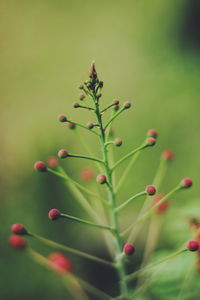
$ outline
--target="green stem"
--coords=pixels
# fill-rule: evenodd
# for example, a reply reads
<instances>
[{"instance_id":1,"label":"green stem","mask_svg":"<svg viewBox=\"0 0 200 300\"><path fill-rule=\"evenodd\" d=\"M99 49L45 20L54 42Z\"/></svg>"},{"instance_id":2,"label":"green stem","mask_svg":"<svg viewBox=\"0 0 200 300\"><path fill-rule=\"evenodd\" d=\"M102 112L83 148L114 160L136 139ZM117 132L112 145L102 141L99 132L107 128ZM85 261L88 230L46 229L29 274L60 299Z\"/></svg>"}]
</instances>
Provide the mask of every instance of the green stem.
<instances>
[{"instance_id":1,"label":"green stem","mask_svg":"<svg viewBox=\"0 0 200 300\"><path fill-rule=\"evenodd\" d=\"M80 223L86 224L90 226L92 226L98 228L107 230L112 231L112 228L107 226L99 225L89 221L76 217L72 216L67 214L61 213L60 216L67 219L76 221Z\"/></svg>"},{"instance_id":2,"label":"green stem","mask_svg":"<svg viewBox=\"0 0 200 300\"><path fill-rule=\"evenodd\" d=\"M128 300L129 298L129 294L127 285L126 281L125 268L123 260L123 257L121 256L122 244L120 236L117 215L115 211L116 204L115 201L115 195L113 187L112 176L112 171L110 167L109 162L107 150L105 146L106 139L105 136L105 130L107 127L113 120L122 110L117 114L115 114L113 118L109 121L105 128L103 128L102 119L101 114L99 108L99 104L96 98L95 94L94 93L93 97L96 108L96 114L98 122L100 125L100 136L103 158L104 158L104 162L105 172L107 177L108 187L108 199L110 204L109 208L109 212L111 221L111 225L113 229L113 234L115 254L116 268L120 281L120 292L123 297L124 300Z\"/></svg>"},{"instance_id":3,"label":"green stem","mask_svg":"<svg viewBox=\"0 0 200 300\"><path fill-rule=\"evenodd\" d=\"M128 282L129 281L130 281L139 275L147 271L148 271L158 265L168 261L185 252L185 251L189 251L185 248L181 248L181 249L166 257L145 267L133 273L126 276Z\"/></svg>"},{"instance_id":4,"label":"green stem","mask_svg":"<svg viewBox=\"0 0 200 300\"><path fill-rule=\"evenodd\" d=\"M64 180L68 181L73 184L81 190L92 196L97 197L99 197L99 195L91 191L77 182L73 180L73 179L69 177L63 169L62 170L63 173L61 173L55 170L48 168L47 167L47 171L58 177L62 178ZM61 171L61 166L60 169Z\"/></svg>"},{"instance_id":5,"label":"green stem","mask_svg":"<svg viewBox=\"0 0 200 300\"><path fill-rule=\"evenodd\" d=\"M118 161L113 165L112 170L113 170L117 167L127 159L138 152L147 147L147 146L146 144L142 144L141 146L133 150L127 154Z\"/></svg>"},{"instance_id":6,"label":"green stem","mask_svg":"<svg viewBox=\"0 0 200 300\"><path fill-rule=\"evenodd\" d=\"M156 204L149 208L149 210L138 218L135 223L131 224L121 235L123 236L133 228L139 223L142 221L143 221L149 217L151 215L152 215L157 207L164 202L174 194L181 189L181 186L179 185L176 187L162 198L161 200L156 203Z\"/></svg>"},{"instance_id":7,"label":"green stem","mask_svg":"<svg viewBox=\"0 0 200 300\"><path fill-rule=\"evenodd\" d=\"M99 136L99 134L95 131L91 129L90 129L86 126L77 122L66 119L68 120L66 121L74 124L80 127L85 129L90 132L94 133L95 135Z\"/></svg>"},{"instance_id":8,"label":"green stem","mask_svg":"<svg viewBox=\"0 0 200 300\"><path fill-rule=\"evenodd\" d=\"M132 167L138 158L141 152L140 150L139 152L138 152L134 155L126 168L121 175L121 176L116 187L116 194L119 191L125 180Z\"/></svg>"},{"instance_id":9,"label":"green stem","mask_svg":"<svg viewBox=\"0 0 200 300\"><path fill-rule=\"evenodd\" d=\"M73 275L69 272L64 273L60 273L56 272L56 274L62 278L64 283L65 284L67 289L71 295L73 299L78 300L82 299L85 300L89 300L89 299L82 288L74 275ZM53 264L48 259L37 252L30 248L28 248L27 251L28 255L37 263L47 268L52 271L55 271Z\"/></svg>"},{"instance_id":10,"label":"green stem","mask_svg":"<svg viewBox=\"0 0 200 300\"><path fill-rule=\"evenodd\" d=\"M131 197L123 203L116 208L115 211L117 212L119 211L131 202L133 201L131 200L134 200L142 196L147 194L146 191L142 191L144 192L141 192Z\"/></svg>"},{"instance_id":11,"label":"green stem","mask_svg":"<svg viewBox=\"0 0 200 300\"><path fill-rule=\"evenodd\" d=\"M113 263L100 258L83 252L72 248L61 244L48 239L40 236L31 232L28 232L28 235L39 240L43 243L53 248L60 249L69 253L74 254L80 257L88 259L94 261L98 263L101 263L108 266L113 267L114 267L114 265Z\"/></svg>"},{"instance_id":12,"label":"green stem","mask_svg":"<svg viewBox=\"0 0 200 300\"><path fill-rule=\"evenodd\" d=\"M103 161L96 158L84 155L69 154L68 155L67 157L77 158L86 159L101 163L102 165L103 163Z\"/></svg>"},{"instance_id":13,"label":"green stem","mask_svg":"<svg viewBox=\"0 0 200 300\"><path fill-rule=\"evenodd\" d=\"M113 107L114 104L113 103L111 104L105 108L99 113L102 114L110 108Z\"/></svg>"},{"instance_id":14,"label":"green stem","mask_svg":"<svg viewBox=\"0 0 200 300\"><path fill-rule=\"evenodd\" d=\"M113 120L117 117L125 110L123 106L122 108L117 111L110 119L104 128L105 131L106 129L110 124L110 122L111 124Z\"/></svg>"}]
</instances>

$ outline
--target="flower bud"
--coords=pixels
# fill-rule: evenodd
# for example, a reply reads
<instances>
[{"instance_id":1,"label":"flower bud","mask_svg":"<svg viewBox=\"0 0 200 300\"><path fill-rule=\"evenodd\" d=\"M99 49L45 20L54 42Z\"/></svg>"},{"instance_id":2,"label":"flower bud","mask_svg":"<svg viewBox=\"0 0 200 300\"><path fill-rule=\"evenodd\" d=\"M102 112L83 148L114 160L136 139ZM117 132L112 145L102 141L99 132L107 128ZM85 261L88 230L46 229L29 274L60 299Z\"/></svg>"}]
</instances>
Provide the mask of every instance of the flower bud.
<instances>
[{"instance_id":1,"label":"flower bud","mask_svg":"<svg viewBox=\"0 0 200 300\"><path fill-rule=\"evenodd\" d=\"M169 201L167 200L163 202L157 206L155 211L157 214L161 214L165 212L166 212L167 208L168 210L169 205ZM153 200L153 206L157 204L164 196L164 194L158 194L160 195L156 195Z\"/></svg>"},{"instance_id":2,"label":"flower bud","mask_svg":"<svg viewBox=\"0 0 200 300\"><path fill-rule=\"evenodd\" d=\"M58 120L61 122L66 122L67 121L67 117L63 114L61 114L58 116Z\"/></svg>"},{"instance_id":3,"label":"flower bud","mask_svg":"<svg viewBox=\"0 0 200 300\"><path fill-rule=\"evenodd\" d=\"M102 82L104 81L99 81L99 88L103 88L104 83Z\"/></svg>"},{"instance_id":4,"label":"flower bud","mask_svg":"<svg viewBox=\"0 0 200 300\"><path fill-rule=\"evenodd\" d=\"M59 252L55 252L53 253L52 253L48 256L48 260L52 263L52 265L58 273L59 272L71 272L72 268L72 266L70 260L63 254Z\"/></svg>"},{"instance_id":5,"label":"flower bud","mask_svg":"<svg viewBox=\"0 0 200 300\"><path fill-rule=\"evenodd\" d=\"M124 254L128 255L128 256L132 255L135 251L135 246L132 244L128 243L124 245L123 250Z\"/></svg>"},{"instance_id":6,"label":"flower bud","mask_svg":"<svg viewBox=\"0 0 200 300\"><path fill-rule=\"evenodd\" d=\"M45 163L41 161L37 161L36 163L35 161L34 168L34 169L40 172L46 172L47 171L46 164Z\"/></svg>"},{"instance_id":7,"label":"flower bud","mask_svg":"<svg viewBox=\"0 0 200 300\"><path fill-rule=\"evenodd\" d=\"M157 138L158 134L157 130L156 129L152 129L148 131L147 136L150 137Z\"/></svg>"},{"instance_id":8,"label":"flower bud","mask_svg":"<svg viewBox=\"0 0 200 300\"><path fill-rule=\"evenodd\" d=\"M55 209L51 209L48 214L49 219L54 220L58 219L60 216L60 211L59 210L54 208Z\"/></svg>"},{"instance_id":9,"label":"flower bud","mask_svg":"<svg viewBox=\"0 0 200 300\"><path fill-rule=\"evenodd\" d=\"M82 180L86 181L90 181L94 178L94 174L93 170L89 167L85 167L87 168L83 168L80 172L80 176Z\"/></svg>"},{"instance_id":10,"label":"flower bud","mask_svg":"<svg viewBox=\"0 0 200 300\"><path fill-rule=\"evenodd\" d=\"M8 240L9 245L14 248L18 250L22 250L23 249L27 246L26 240L22 237L18 235L14 234L10 236Z\"/></svg>"},{"instance_id":11,"label":"flower bud","mask_svg":"<svg viewBox=\"0 0 200 300\"><path fill-rule=\"evenodd\" d=\"M192 179L188 178L184 178L183 180L182 178L181 185L183 188L190 188L192 185L193 184Z\"/></svg>"},{"instance_id":12,"label":"flower bud","mask_svg":"<svg viewBox=\"0 0 200 300\"><path fill-rule=\"evenodd\" d=\"M119 104L115 104L117 105L113 105L113 107L114 111L118 111L120 107Z\"/></svg>"},{"instance_id":13,"label":"flower bud","mask_svg":"<svg viewBox=\"0 0 200 300\"><path fill-rule=\"evenodd\" d=\"M151 185L148 185L145 189L146 193L151 196L155 194L156 193L156 189L155 186Z\"/></svg>"},{"instance_id":14,"label":"flower bud","mask_svg":"<svg viewBox=\"0 0 200 300\"><path fill-rule=\"evenodd\" d=\"M76 128L76 124L75 124L71 122L67 122L67 124L68 128L72 130Z\"/></svg>"},{"instance_id":15,"label":"flower bud","mask_svg":"<svg viewBox=\"0 0 200 300\"><path fill-rule=\"evenodd\" d=\"M124 105L124 109L129 109L131 106L131 102L129 101L125 101L123 105Z\"/></svg>"},{"instance_id":16,"label":"flower bud","mask_svg":"<svg viewBox=\"0 0 200 300\"><path fill-rule=\"evenodd\" d=\"M84 93L80 93L79 96L79 98L81 101L85 99L86 95Z\"/></svg>"},{"instance_id":17,"label":"flower bud","mask_svg":"<svg viewBox=\"0 0 200 300\"><path fill-rule=\"evenodd\" d=\"M116 138L114 141L116 146L118 147L122 145L122 139L120 138Z\"/></svg>"},{"instance_id":18,"label":"flower bud","mask_svg":"<svg viewBox=\"0 0 200 300\"><path fill-rule=\"evenodd\" d=\"M88 122L87 125L88 130L89 129L93 129L94 128L94 124L92 122Z\"/></svg>"},{"instance_id":19,"label":"flower bud","mask_svg":"<svg viewBox=\"0 0 200 300\"><path fill-rule=\"evenodd\" d=\"M101 184L105 184L107 181L106 176L104 174L100 174L96 177L96 181Z\"/></svg>"},{"instance_id":20,"label":"flower bud","mask_svg":"<svg viewBox=\"0 0 200 300\"><path fill-rule=\"evenodd\" d=\"M199 245L197 241L192 240L188 242L187 245L187 249L190 251L197 251L199 249Z\"/></svg>"},{"instance_id":21,"label":"flower bud","mask_svg":"<svg viewBox=\"0 0 200 300\"><path fill-rule=\"evenodd\" d=\"M146 140L146 145L149 146L154 146L156 143L156 139L152 137L148 137Z\"/></svg>"},{"instance_id":22,"label":"flower bud","mask_svg":"<svg viewBox=\"0 0 200 300\"><path fill-rule=\"evenodd\" d=\"M174 157L174 152L171 150L164 150L161 156L163 159L169 161L173 159Z\"/></svg>"},{"instance_id":23,"label":"flower bud","mask_svg":"<svg viewBox=\"0 0 200 300\"><path fill-rule=\"evenodd\" d=\"M66 149L62 149L58 151L58 157L62 159L66 158L68 155L68 151Z\"/></svg>"},{"instance_id":24,"label":"flower bud","mask_svg":"<svg viewBox=\"0 0 200 300\"><path fill-rule=\"evenodd\" d=\"M49 157L47 161L47 163L48 167L55 168L57 165L58 167L59 161L58 163L58 158L54 156L50 157Z\"/></svg>"},{"instance_id":25,"label":"flower bud","mask_svg":"<svg viewBox=\"0 0 200 300\"><path fill-rule=\"evenodd\" d=\"M27 230L25 228L23 224L13 224L11 227L11 232L15 234L22 235L27 234Z\"/></svg>"},{"instance_id":26,"label":"flower bud","mask_svg":"<svg viewBox=\"0 0 200 300\"><path fill-rule=\"evenodd\" d=\"M77 102L75 102L73 106L75 108L79 108L80 106L81 105Z\"/></svg>"},{"instance_id":27,"label":"flower bud","mask_svg":"<svg viewBox=\"0 0 200 300\"><path fill-rule=\"evenodd\" d=\"M80 90L81 88L81 90L85 87L81 84L79 87Z\"/></svg>"}]
</instances>

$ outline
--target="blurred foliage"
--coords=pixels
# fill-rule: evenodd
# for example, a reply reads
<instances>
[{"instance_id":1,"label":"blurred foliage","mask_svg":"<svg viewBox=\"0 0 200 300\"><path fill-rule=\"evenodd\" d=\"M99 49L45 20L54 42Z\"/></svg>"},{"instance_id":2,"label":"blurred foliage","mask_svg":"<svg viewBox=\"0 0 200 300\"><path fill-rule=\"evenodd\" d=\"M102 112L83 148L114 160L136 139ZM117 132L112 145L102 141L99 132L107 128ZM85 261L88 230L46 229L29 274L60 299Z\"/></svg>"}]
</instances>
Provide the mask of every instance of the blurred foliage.
<instances>
[{"instance_id":1,"label":"blurred foliage","mask_svg":"<svg viewBox=\"0 0 200 300\"><path fill-rule=\"evenodd\" d=\"M156 127L160 133L158 146L154 149L143 153L120 194L124 199L131 194L142 190L145 185L151 182L158 164L160 152L166 148L172 148L176 154L176 158L168 173L162 189L165 193L183 177L188 176L194 179L194 188L190 191L177 195L167 216L159 247L172 249L184 242L190 235L188 228L188 218L199 216L199 147L199 108L199 52L194 43L187 42L187 24L189 8L195 1L184 0L100 1L49 1L1 0L0 5L1 43L0 71L1 85L1 161L1 229L0 266L1 270L0 299L55 299L67 299L66 291L54 274L50 274L21 254L14 251L7 246L6 241L11 223L21 222L37 233L86 251L105 256L102 240L91 231L82 235L84 228L70 224L65 226L60 222L51 225L46 216L49 208L55 206L66 211L73 211L77 216L82 214L74 199L58 179L34 173L32 166L36 159L46 160L48 156L55 154L59 148L65 147L76 153L83 151L75 134L57 123L56 116L63 112L76 120L86 123L91 116L86 113L72 109L72 103L77 100L78 86L86 77L86 71L91 60L95 59L100 76L105 83L103 102L107 104L114 98L133 101L133 110L116 122L116 135L122 137L124 142L123 147L115 151L116 159L142 142L148 129ZM94 265L72 257L77 271L100 287L107 289L109 273L99 267L97 273ZM167 292L164 296L159 294L165 290L159 280L141 299L175 299ZM74 178L78 178L80 168L88 165L82 162L68 159L65 166ZM98 146L89 135L81 131L82 136L86 138L95 153L99 153ZM133 204L124 217L128 220L136 214L139 202ZM45 249L38 243L34 243L37 250L47 254L50 249ZM168 283L167 274L163 273L163 283L165 277ZM190 262L183 259L186 267ZM141 256L137 252L136 261ZM143 239L138 246L142 248Z\"/></svg>"}]
</instances>

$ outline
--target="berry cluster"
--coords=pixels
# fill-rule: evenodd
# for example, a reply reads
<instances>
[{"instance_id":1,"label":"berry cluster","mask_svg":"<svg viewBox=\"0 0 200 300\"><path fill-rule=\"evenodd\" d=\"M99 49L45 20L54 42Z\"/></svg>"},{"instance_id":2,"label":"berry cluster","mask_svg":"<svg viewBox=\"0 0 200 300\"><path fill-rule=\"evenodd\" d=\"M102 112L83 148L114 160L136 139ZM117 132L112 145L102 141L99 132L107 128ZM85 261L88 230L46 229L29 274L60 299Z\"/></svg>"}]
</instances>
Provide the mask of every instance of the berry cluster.
<instances>
[{"instance_id":1,"label":"berry cluster","mask_svg":"<svg viewBox=\"0 0 200 300\"><path fill-rule=\"evenodd\" d=\"M70 129L77 130L80 128L88 131L99 139L101 146L102 158L97 158L92 155L90 150L88 155L76 154L72 153L66 149L60 149L56 156L50 157L47 162L37 161L34 165L35 170L52 174L69 183L76 195L82 195L77 199L80 204L87 212L91 220L87 220L61 212L58 208L51 209L48 213L49 219L53 221L58 220L62 218L90 226L102 231L106 237L107 247L111 250L112 258L111 262L106 260L54 242L28 231L22 224L14 224L11 228L12 235L9 238L9 244L16 249L26 249L31 257L37 262L41 262L59 274L72 273L72 263L63 253L57 252L52 253L46 258L42 256L30 247L23 236L34 238L50 246L61 248L62 250L96 262L104 264L112 268L117 272L119 280L119 292L121 299L132 299L132 295L129 291L130 282L135 278L137 271L127 275L126 265L130 263L130 256L136 252L137 245L133 243L135 236L135 229L149 218L154 218L155 214L160 215L166 212L169 207L169 200L178 191L192 187L192 180L189 178L185 178L167 194L157 193L160 189L160 185L169 163L174 158L174 154L172 150L166 150L162 153L159 167L153 183L144 187L144 189L121 203L119 203L118 192L125 180L132 166L143 150L152 147L157 143L158 133L156 129L152 129L147 132L147 136L139 147L132 150L116 162L112 163L111 154L109 150L112 145L118 147L122 146L123 142L121 138L113 138L113 124L115 119L132 107L131 102L125 101L122 105L118 99L113 100L111 104L102 109L101 102L103 83L98 77L94 63L92 63L89 73L89 79L84 82L80 87L81 91L79 98L80 102L75 102L73 107L77 109L83 109L88 110L93 113L96 118L95 122L88 121L85 125L81 124L69 118L64 114L58 115L58 121L67 125ZM98 171L96 175L96 182L106 188L108 196L106 200L79 182L72 179L61 166L59 159L79 158L92 161L96 164ZM145 197L145 201L137 218L123 231L119 224L119 215L121 210L129 206L132 202L141 197ZM87 197L97 197L107 212L107 216L99 216L88 200L87 202ZM196 239L188 242L185 247L177 251L172 257L187 250L192 251L198 251L200 244L199 234ZM101 299L111 299L112 297L93 287L91 287L89 283L85 284L83 280L79 281L77 276L78 283L81 283L86 290L88 289ZM89 166L81 170L80 175L81 180L86 182L91 180L95 177L95 173ZM128 167L124 169L117 184L114 183L113 176L119 166L123 164L130 159ZM104 116L109 110L111 113L110 118L106 120ZM148 269L148 264L143 271Z\"/></svg>"}]
</instances>

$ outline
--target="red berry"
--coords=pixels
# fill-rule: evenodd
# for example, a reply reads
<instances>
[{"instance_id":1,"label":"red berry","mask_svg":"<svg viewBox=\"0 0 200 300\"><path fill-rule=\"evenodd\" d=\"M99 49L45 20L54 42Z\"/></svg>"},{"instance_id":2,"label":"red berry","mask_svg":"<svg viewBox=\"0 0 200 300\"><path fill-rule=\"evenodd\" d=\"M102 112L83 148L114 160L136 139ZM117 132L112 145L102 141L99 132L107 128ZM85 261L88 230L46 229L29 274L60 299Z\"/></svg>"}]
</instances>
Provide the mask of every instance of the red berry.
<instances>
[{"instance_id":1,"label":"red berry","mask_svg":"<svg viewBox=\"0 0 200 300\"><path fill-rule=\"evenodd\" d=\"M76 124L75 124L71 122L67 122L67 124L68 128L73 130L74 129L76 128Z\"/></svg>"},{"instance_id":2,"label":"red berry","mask_svg":"<svg viewBox=\"0 0 200 300\"><path fill-rule=\"evenodd\" d=\"M25 248L27 244L25 239L22 237L18 235L14 234L10 236L8 240L8 242L10 245L12 247L16 249L20 250Z\"/></svg>"},{"instance_id":3,"label":"red berry","mask_svg":"<svg viewBox=\"0 0 200 300\"><path fill-rule=\"evenodd\" d=\"M156 139L153 137L148 137L146 140L146 145L149 146L154 146L156 143Z\"/></svg>"},{"instance_id":4,"label":"red berry","mask_svg":"<svg viewBox=\"0 0 200 300\"><path fill-rule=\"evenodd\" d=\"M106 176L104 174L100 174L96 177L96 181L101 184L105 184L107 181Z\"/></svg>"},{"instance_id":5,"label":"red berry","mask_svg":"<svg viewBox=\"0 0 200 300\"><path fill-rule=\"evenodd\" d=\"M188 178L184 178L183 180L182 178L181 185L183 188L187 188L191 187L193 183L192 180L193 179Z\"/></svg>"},{"instance_id":6,"label":"red berry","mask_svg":"<svg viewBox=\"0 0 200 300\"><path fill-rule=\"evenodd\" d=\"M48 166L53 168L57 166L59 162L58 163L58 158L54 156L50 157L49 156L47 163Z\"/></svg>"},{"instance_id":7,"label":"red berry","mask_svg":"<svg viewBox=\"0 0 200 300\"><path fill-rule=\"evenodd\" d=\"M199 249L199 245L197 241L192 240L187 243L187 247L189 251L197 251Z\"/></svg>"},{"instance_id":8,"label":"red berry","mask_svg":"<svg viewBox=\"0 0 200 300\"><path fill-rule=\"evenodd\" d=\"M157 138L158 134L157 130L156 129L152 129L148 131L147 135L150 137Z\"/></svg>"},{"instance_id":9,"label":"red berry","mask_svg":"<svg viewBox=\"0 0 200 300\"><path fill-rule=\"evenodd\" d=\"M52 266L57 270L55 271L62 272L71 272L72 268L72 266L70 260L63 254L58 252L54 252L49 255L48 259L52 264Z\"/></svg>"},{"instance_id":10,"label":"red berry","mask_svg":"<svg viewBox=\"0 0 200 300\"><path fill-rule=\"evenodd\" d=\"M58 120L61 122L66 122L67 121L67 117L63 114L61 114L58 116Z\"/></svg>"},{"instance_id":11,"label":"red berry","mask_svg":"<svg viewBox=\"0 0 200 300\"><path fill-rule=\"evenodd\" d=\"M156 188L152 185L148 185L145 189L146 193L149 195L154 195L156 192Z\"/></svg>"},{"instance_id":12,"label":"red berry","mask_svg":"<svg viewBox=\"0 0 200 300\"><path fill-rule=\"evenodd\" d=\"M157 214L161 214L165 212L168 208L169 204L169 201L167 200L163 202L156 207L156 212ZM162 194L158 194L160 195L156 195L153 200L153 205L155 205L165 196Z\"/></svg>"},{"instance_id":13,"label":"red berry","mask_svg":"<svg viewBox=\"0 0 200 300\"><path fill-rule=\"evenodd\" d=\"M124 104L123 104L125 109L129 109L131 106L131 102L129 101L125 101Z\"/></svg>"},{"instance_id":14,"label":"red berry","mask_svg":"<svg viewBox=\"0 0 200 300\"><path fill-rule=\"evenodd\" d=\"M11 227L11 231L12 233L22 235L27 233L27 231L24 226L23 224L13 224Z\"/></svg>"},{"instance_id":15,"label":"red berry","mask_svg":"<svg viewBox=\"0 0 200 300\"><path fill-rule=\"evenodd\" d=\"M86 180L84 181L89 181L93 179L94 175L94 174L93 170L89 167L85 167L87 168L83 168L80 172L80 175L81 179Z\"/></svg>"},{"instance_id":16,"label":"red berry","mask_svg":"<svg viewBox=\"0 0 200 300\"><path fill-rule=\"evenodd\" d=\"M132 244L128 243L124 245L123 250L124 254L128 255L128 256L132 255L135 251L135 246Z\"/></svg>"},{"instance_id":17,"label":"red berry","mask_svg":"<svg viewBox=\"0 0 200 300\"><path fill-rule=\"evenodd\" d=\"M67 157L68 155L68 151L66 149L62 149L58 151L58 157L62 159Z\"/></svg>"},{"instance_id":18,"label":"red berry","mask_svg":"<svg viewBox=\"0 0 200 300\"><path fill-rule=\"evenodd\" d=\"M60 211L59 210L54 208L55 209L51 209L48 214L49 219L54 220L58 219L60 216Z\"/></svg>"},{"instance_id":19,"label":"red berry","mask_svg":"<svg viewBox=\"0 0 200 300\"><path fill-rule=\"evenodd\" d=\"M173 151L168 149L168 150L163 151L162 155L161 156L164 160L168 160L169 161L173 159L174 157L174 152Z\"/></svg>"},{"instance_id":20,"label":"red berry","mask_svg":"<svg viewBox=\"0 0 200 300\"><path fill-rule=\"evenodd\" d=\"M116 138L115 141L114 141L116 146L118 147L122 145L122 139L120 138Z\"/></svg>"},{"instance_id":21,"label":"red berry","mask_svg":"<svg viewBox=\"0 0 200 300\"><path fill-rule=\"evenodd\" d=\"M47 171L46 164L45 163L41 161L37 161L36 163L35 161L34 168L34 169L40 172L46 172Z\"/></svg>"}]
</instances>

